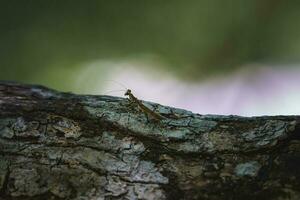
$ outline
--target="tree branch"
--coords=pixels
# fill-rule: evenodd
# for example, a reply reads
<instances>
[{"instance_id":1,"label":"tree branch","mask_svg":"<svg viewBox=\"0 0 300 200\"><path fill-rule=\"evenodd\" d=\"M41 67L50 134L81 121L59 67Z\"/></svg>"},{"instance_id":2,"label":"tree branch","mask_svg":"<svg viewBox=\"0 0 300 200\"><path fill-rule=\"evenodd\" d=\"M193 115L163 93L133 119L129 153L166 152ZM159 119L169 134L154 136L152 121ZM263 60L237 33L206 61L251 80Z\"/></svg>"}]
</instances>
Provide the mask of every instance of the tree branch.
<instances>
[{"instance_id":1,"label":"tree branch","mask_svg":"<svg viewBox=\"0 0 300 200\"><path fill-rule=\"evenodd\" d=\"M184 110L142 101L144 105L165 118L161 120L152 119L135 104L131 104L128 99L106 96L78 95L51 90L44 87L14 83L0 82L0 199L300 199L300 116L270 116L249 118L236 116L200 115Z\"/></svg>"}]
</instances>

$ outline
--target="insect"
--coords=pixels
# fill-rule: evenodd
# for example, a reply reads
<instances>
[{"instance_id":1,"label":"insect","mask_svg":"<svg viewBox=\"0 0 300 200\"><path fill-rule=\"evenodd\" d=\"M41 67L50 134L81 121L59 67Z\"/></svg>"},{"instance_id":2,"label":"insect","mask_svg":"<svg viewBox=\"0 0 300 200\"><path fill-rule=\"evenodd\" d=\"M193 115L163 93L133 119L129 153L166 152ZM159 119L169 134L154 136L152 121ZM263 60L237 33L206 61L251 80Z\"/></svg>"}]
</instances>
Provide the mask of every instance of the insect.
<instances>
[{"instance_id":1,"label":"insect","mask_svg":"<svg viewBox=\"0 0 300 200\"><path fill-rule=\"evenodd\" d=\"M120 83L116 81L111 80L107 80L105 81L109 81L119 85L126 89L126 91L124 95L129 97L130 102L138 106L140 110L146 114L148 116L149 116L154 119L158 121L165 119L167 119L167 118L163 116L158 113L155 112L143 104L142 101L135 97L132 93L130 89L127 89L127 87L121 83ZM114 90L117 91L125 91L123 90Z\"/></svg>"},{"instance_id":2,"label":"insect","mask_svg":"<svg viewBox=\"0 0 300 200\"><path fill-rule=\"evenodd\" d=\"M150 116L154 119L159 121L167 118L153 111L142 103L142 101L135 97L132 93L130 89L127 89L124 95L129 97L129 99L132 103L137 104L140 109L148 116Z\"/></svg>"}]
</instances>

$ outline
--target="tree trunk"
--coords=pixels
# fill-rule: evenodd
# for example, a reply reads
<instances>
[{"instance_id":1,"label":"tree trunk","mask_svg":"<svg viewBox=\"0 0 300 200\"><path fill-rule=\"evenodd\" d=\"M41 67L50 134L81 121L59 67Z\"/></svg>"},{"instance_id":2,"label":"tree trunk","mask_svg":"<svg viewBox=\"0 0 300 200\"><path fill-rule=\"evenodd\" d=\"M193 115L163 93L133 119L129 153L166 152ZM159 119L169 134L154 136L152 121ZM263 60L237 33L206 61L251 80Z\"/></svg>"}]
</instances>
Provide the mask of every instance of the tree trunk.
<instances>
[{"instance_id":1,"label":"tree trunk","mask_svg":"<svg viewBox=\"0 0 300 200\"><path fill-rule=\"evenodd\" d=\"M78 95L59 92L39 86L0 82L0 199L44 199L76 199L80 200L125 199L212 199L220 200L237 199L274 199L278 200L291 199L300 199L300 116L277 116L251 117L202 115L179 109L142 101L144 104L165 119L155 119L151 113L146 112L137 105L127 99L107 96Z\"/></svg>"}]
</instances>

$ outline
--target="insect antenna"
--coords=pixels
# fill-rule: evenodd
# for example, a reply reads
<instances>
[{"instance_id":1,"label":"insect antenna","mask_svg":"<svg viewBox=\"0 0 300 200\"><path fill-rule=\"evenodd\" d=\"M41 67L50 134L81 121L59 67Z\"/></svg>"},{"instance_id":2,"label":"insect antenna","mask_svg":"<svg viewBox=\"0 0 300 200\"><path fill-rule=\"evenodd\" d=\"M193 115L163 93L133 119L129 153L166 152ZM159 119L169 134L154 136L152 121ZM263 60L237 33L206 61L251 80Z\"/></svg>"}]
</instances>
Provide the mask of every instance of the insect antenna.
<instances>
[{"instance_id":1,"label":"insect antenna","mask_svg":"<svg viewBox=\"0 0 300 200\"><path fill-rule=\"evenodd\" d=\"M113 80L105 80L103 81L111 82L118 85L119 86L120 86L126 90L128 89L125 85L117 81Z\"/></svg>"},{"instance_id":2,"label":"insect antenna","mask_svg":"<svg viewBox=\"0 0 300 200\"><path fill-rule=\"evenodd\" d=\"M118 92L124 92L127 90L122 89L120 90L114 90L108 91L103 93L103 95L107 95L111 93Z\"/></svg>"}]
</instances>

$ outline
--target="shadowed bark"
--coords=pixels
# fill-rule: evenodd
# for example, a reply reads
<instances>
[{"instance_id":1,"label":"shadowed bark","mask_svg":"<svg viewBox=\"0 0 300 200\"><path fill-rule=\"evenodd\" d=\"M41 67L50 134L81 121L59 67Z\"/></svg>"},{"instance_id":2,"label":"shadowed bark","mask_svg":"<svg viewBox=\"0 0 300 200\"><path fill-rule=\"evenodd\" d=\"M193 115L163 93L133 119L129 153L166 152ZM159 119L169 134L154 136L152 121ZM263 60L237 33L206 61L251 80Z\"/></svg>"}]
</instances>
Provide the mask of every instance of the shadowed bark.
<instances>
[{"instance_id":1,"label":"shadowed bark","mask_svg":"<svg viewBox=\"0 0 300 200\"><path fill-rule=\"evenodd\" d=\"M44 87L4 82L0 82L0 199L18 200L23 199L75 199L81 200L120 199L193 199L274 199L278 200L291 199L300 199L300 116L277 116L251 117L204 115L195 114L191 112L148 102L142 102L164 118L160 120L154 120L127 99L107 96L78 95L58 92Z\"/></svg>"}]
</instances>

